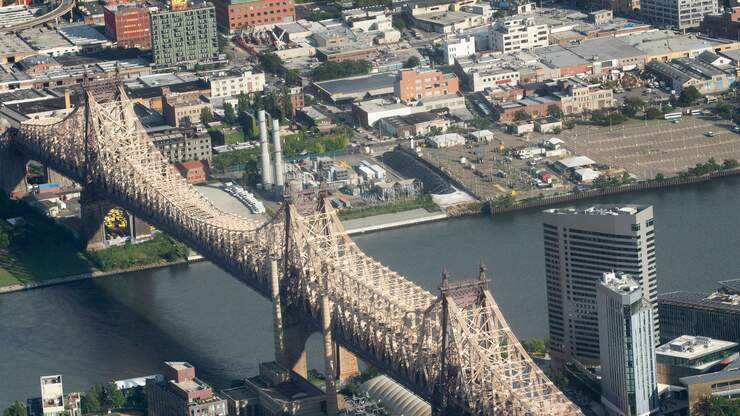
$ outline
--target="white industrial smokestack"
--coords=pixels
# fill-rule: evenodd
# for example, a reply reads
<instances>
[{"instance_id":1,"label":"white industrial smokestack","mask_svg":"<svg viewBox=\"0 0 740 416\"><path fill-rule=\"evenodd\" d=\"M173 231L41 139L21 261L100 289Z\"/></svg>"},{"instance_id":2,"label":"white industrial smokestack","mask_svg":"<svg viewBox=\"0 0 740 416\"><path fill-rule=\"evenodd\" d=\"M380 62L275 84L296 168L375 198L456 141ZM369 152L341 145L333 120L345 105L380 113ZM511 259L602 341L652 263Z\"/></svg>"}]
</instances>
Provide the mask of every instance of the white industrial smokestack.
<instances>
[{"instance_id":1,"label":"white industrial smokestack","mask_svg":"<svg viewBox=\"0 0 740 416\"><path fill-rule=\"evenodd\" d=\"M284 173L280 134L280 125L277 118L273 118L273 129L272 131L273 143L275 154L274 168L275 185L277 189L277 192L282 192L284 185Z\"/></svg>"},{"instance_id":2,"label":"white industrial smokestack","mask_svg":"<svg viewBox=\"0 0 740 416\"><path fill-rule=\"evenodd\" d=\"M273 182L273 177L270 160L269 146L267 136L267 130L265 114L265 110L260 110L258 113L258 118L260 126L261 163L262 167L262 184L265 189L271 189Z\"/></svg>"}]
</instances>

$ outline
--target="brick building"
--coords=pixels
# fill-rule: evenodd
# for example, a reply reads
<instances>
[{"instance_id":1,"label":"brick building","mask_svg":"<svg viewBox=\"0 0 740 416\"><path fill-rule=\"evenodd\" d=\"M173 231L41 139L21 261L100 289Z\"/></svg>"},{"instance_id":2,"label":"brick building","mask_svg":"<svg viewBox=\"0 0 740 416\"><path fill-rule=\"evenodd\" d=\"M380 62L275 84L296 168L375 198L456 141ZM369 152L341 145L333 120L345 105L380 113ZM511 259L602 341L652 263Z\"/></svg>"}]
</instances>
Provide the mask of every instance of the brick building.
<instances>
[{"instance_id":1,"label":"brick building","mask_svg":"<svg viewBox=\"0 0 740 416\"><path fill-rule=\"evenodd\" d=\"M402 100L411 100L444 95L455 94L459 91L459 79L453 74L444 73L438 70L426 70L410 69L400 71L394 84L394 94Z\"/></svg>"},{"instance_id":2,"label":"brick building","mask_svg":"<svg viewBox=\"0 0 740 416\"><path fill-rule=\"evenodd\" d=\"M740 7L735 7L721 14L715 14L705 15L700 25L701 32L709 35L707 36L730 39L740 39Z\"/></svg>"},{"instance_id":3,"label":"brick building","mask_svg":"<svg viewBox=\"0 0 740 416\"><path fill-rule=\"evenodd\" d=\"M219 30L228 33L232 33L240 28L249 27L270 26L281 23L290 22L295 21L295 9L293 0L212 0L216 10L216 19Z\"/></svg>"},{"instance_id":4,"label":"brick building","mask_svg":"<svg viewBox=\"0 0 740 416\"><path fill-rule=\"evenodd\" d=\"M150 19L148 9L134 5L108 5L103 8L106 36L116 42L118 46L125 47L145 49L150 49L152 44L151 40Z\"/></svg>"},{"instance_id":5,"label":"brick building","mask_svg":"<svg viewBox=\"0 0 740 416\"><path fill-rule=\"evenodd\" d=\"M195 368L187 362L166 362L164 370L165 381L159 382L149 378L146 382L146 392L149 416L191 415L208 416L224 416L228 414L227 402L214 394L211 387L195 376Z\"/></svg>"},{"instance_id":6,"label":"brick building","mask_svg":"<svg viewBox=\"0 0 740 416\"><path fill-rule=\"evenodd\" d=\"M188 183L193 184L201 183L206 181L208 177L208 163L205 161L196 160L194 161L189 161L176 163L175 166L181 175L186 179Z\"/></svg>"},{"instance_id":7,"label":"brick building","mask_svg":"<svg viewBox=\"0 0 740 416\"><path fill-rule=\"evenodd\" d=\"M163 107L163 115L168 125L175 127L180 127L184 125L198 123L200 120L200 116L204 107L212 111L211 103L205 101L199 98L194 98L175 96L168 96L164 98Z\"/></svg>"}]
</instances>

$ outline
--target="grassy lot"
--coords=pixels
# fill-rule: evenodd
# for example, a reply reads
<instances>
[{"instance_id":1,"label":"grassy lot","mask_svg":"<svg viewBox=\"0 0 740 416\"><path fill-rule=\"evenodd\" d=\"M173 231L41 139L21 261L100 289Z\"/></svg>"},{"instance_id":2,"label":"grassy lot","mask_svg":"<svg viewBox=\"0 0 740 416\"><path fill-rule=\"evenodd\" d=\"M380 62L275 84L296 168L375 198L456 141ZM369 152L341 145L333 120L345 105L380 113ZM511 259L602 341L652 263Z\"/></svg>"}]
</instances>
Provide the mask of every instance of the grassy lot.
<instances>
[{"instance_id":1,"label":"grassy lot","mask_svg":"<svg viewBox=\"0 0 740 416\"><path fill-rule=\"evenodd\" d=\"M363 208L344 210L338 211L338 217L342 220L348 220L378 215L406 211L421 208L425 209L429 212L440 211L439 207L434 203L428 194L414 200L409 200L396 202Z\"/></svg>"},{"instance_id":2,"label":"grassy lot","mask_svg":"<svg viewBox=\"0 0 740 416\"><path fill-rule=\"evenodd\" d=\"M107 271L127 268L138 265L163 263L187 257L187 249L181 244L160 233L152 240L138 244L113 247L95 252L86 252L80 242L76 240L70 231L38 213L23 202L9 200L0 195L0 220L3 224L0 230L9 236L10 244L7 249L0 249L0 286L5 286L46 280L100 270ZM26 223L13 229L5 223L5 218L22 217Z\"/></svg>"},{"instance_id":3,"label":"grassy lot","mask_svg":"<svg viewBox=\"0 0 740 416\"><path fill-rule=\"evenodd\" d=\"M224 140L225 144L234 144L243 142L245 140L243 131L240 128L239 130L232 132L229 133L224 136Z\"/></svg>"}]
</instances>

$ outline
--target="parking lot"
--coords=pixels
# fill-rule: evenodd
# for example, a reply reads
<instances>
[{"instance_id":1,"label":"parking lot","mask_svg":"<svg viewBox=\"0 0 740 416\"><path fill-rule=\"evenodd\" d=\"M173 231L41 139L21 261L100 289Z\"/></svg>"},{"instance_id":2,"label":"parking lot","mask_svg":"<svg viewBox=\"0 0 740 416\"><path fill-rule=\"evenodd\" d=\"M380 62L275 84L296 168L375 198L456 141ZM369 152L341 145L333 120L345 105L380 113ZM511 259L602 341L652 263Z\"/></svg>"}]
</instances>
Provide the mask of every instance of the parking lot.
<instances>
[{"instance_id":1,"label":"parking lot","mask_svg":"<svg viewBox=\"0 0 740 416\"><path fill-rule=\"evenodd\" d=\"M728 158L740 159L740 135L732 130L733 125L726 121L716 120L712 117L685 116L677 123L665 120L630 121L622 125L611 127L579 126L571 130L563 132L558 137L565 141L567 148L576 154L584 155L598 162L617 168L623 168L643 179L654 178L657 173L670 176L714 157L719 163Z\"/></svg>"}]
</instances>

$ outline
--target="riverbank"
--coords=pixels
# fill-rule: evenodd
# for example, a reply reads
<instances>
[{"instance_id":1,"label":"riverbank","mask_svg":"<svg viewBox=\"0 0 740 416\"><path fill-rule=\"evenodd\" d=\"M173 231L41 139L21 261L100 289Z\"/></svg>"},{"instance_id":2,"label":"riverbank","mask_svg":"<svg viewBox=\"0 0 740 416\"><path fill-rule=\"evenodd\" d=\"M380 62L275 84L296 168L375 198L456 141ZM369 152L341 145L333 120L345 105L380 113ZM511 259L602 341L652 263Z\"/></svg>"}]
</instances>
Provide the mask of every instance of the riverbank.
<instances>
[{"instance_id":1,"label":"riverbank","mask_svg":"<svg viewBox=\"0 0 740 416\"><path fill-rule=\"evenodd\" d=\"M170 262L136 266L124 269L105 271L95 271L74 275L11 285L0 287L0 294L10 293L46 287L99 278L115 275L119 275L174 266L178 265L191 263L205 260L201 255L193 255L186 259L182 259Z\"/></svg>"}]
</instances>

